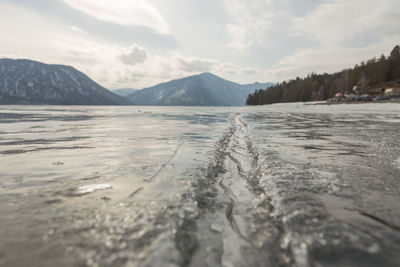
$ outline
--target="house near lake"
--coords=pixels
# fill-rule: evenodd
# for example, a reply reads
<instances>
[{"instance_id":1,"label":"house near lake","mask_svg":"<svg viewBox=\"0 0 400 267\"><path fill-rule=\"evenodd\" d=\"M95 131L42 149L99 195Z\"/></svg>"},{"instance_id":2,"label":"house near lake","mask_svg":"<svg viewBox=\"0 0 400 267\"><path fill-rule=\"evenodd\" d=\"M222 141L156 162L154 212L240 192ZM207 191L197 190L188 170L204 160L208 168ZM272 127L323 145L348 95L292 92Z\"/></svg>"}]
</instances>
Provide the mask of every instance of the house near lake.
<instances>
[{"instance_id":1,"label":"house near lake","mask_svg":"<svg viewBox=\"0 0 400 267\"><path fill-rule=\"evenodd\" d=\"M346 93L344 94L340 93L336 93L334 97L328 100L328 102L341 102L364 101L385 101L400 102L400 82L395 82L386 84L382 86L378 87L362 87L358 85L355 85L352 90L352 93Z\"/></svg>"}]
</instances>

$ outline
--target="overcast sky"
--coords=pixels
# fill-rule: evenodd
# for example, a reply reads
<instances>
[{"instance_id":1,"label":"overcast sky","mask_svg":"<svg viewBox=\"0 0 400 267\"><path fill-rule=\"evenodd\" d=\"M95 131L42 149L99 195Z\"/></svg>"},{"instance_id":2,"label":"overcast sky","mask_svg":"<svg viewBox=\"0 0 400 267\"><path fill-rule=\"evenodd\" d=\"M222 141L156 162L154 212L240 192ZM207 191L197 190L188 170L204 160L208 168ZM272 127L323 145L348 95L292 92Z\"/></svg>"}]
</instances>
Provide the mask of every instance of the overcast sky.
<instances>
[{"instance_id":1,"label":"overcast sky","mask_svg":"<svg viewBox=\"0 0 400 267\"><path fill-rule=\"evenodd\" d=\"M0 0L0 57L27 58L47 63L71 65L84 72L97 82L110 89L129 87L140 89L173 79L208 71L230 80L241 83L264 82L278 82L298 76L304 76L313 71L318 73L338 71L375 56L388 55L393 47L400 43L400 0L199 0Z\"/></svg>"}]
</instances>

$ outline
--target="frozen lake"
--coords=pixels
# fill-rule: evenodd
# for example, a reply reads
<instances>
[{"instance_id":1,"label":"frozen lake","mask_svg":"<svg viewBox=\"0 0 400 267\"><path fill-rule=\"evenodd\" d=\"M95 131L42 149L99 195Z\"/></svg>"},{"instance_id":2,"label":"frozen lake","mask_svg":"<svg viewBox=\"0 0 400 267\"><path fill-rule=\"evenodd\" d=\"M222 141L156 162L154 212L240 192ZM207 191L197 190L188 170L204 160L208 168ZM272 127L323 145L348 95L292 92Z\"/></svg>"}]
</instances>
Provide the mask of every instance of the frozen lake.
<instances>
[{"instance_id":1,"label":"frozen lake","mask_svg":"<svg viewBox=\"0 0 400 267\"><path fill-rule=\"evenodd\" d=\"M398 266L400 259L400 104L308 105L296 103L265 106L228 108L202 107L146 107L0 106L0 266Z\"/></svg>"}]
</instances>

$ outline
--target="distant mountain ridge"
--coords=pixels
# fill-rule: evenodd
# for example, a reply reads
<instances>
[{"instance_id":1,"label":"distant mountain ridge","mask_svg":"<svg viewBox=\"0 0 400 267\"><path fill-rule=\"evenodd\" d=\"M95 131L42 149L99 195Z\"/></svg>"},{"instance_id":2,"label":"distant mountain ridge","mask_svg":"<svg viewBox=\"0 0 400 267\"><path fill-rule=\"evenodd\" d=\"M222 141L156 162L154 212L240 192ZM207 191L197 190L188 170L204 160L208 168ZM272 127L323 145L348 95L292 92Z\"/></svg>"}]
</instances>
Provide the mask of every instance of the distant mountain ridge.
<instances>
[{"instance_id":1,"label":"distant mountain ridge","mask_svg":"<svg viewBox=\"0 0 400 267\"><path fill-rule=\"evenodd\" d=\"M257 89L265 89L273 84L269 83L259 83L243 85L226 80L210 73L204 73L175 80L153 86L128 95L127 99L135 105L150 105L173 106L240 106L244 105L248 94L252 93Z\"/></svg>"},{"instance_id":2,"label":"distant mountain ridge","mask_svg":"<svg viewBox=\"0 0 400 267\"><path fill-rule=\"evenodd\" d=\"M61 105L124 105L131 104L127 100L109 91L98 84L81 72L70 66L58 65L51 65L24 59L16 59L18 60L4 58L0 60L0 104L38 104Z\"/></svg>"},{"instance_id":3,"label":"distant mountain ridge","mask_svg":"<svg viewBox=\"0 0 400 267\"><path fill-rule=\"evenodd\" d=\"M243 106L248 95L259 89L265 89L273 85L272 83L258 83L242 85L219 77L210 73L204 73L166 82L146 89L138 90L127 88L118 89L112 92L99 85L83 73L70 66L58 65L51 65L25 59L12 59L2 58L0 62L0 104L65 105L151 105L178 106Z\"/></svg>"},{"instance_id":4,"label":"distant mountain ridge","mask_svg":"<svg viewBox=\"0 0 400 267\"><path fill-rule=\"evenodd\" d=\"M124 97L135 92L139 91L138 89L128 88L119 88L121 89L116 89L112 90L112 92L123 97Z\"/></svg>"}]
</instances>

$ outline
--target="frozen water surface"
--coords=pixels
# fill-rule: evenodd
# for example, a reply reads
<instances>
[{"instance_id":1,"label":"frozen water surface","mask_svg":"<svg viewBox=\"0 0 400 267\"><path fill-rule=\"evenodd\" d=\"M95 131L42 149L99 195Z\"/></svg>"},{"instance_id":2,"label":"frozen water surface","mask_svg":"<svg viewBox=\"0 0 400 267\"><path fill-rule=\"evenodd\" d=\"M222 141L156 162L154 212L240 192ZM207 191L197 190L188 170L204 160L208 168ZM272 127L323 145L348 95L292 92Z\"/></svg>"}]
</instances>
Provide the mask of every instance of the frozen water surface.
<instances>
[{"instance_id":1,"label":"frozen water surface","mask_svg":"<svg viewBox=\"0 0 400 267\"><path fill-rule=\"evenodd\" d=\"M294 103L242 108L184 107L106 107L0 106L0 266L399 266L400 255L400 104L327 105Z\"/></svg>"}]
</instances>

